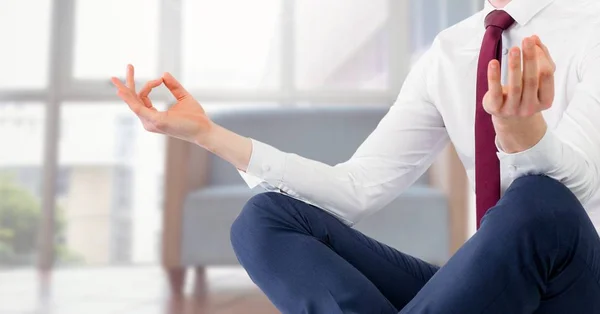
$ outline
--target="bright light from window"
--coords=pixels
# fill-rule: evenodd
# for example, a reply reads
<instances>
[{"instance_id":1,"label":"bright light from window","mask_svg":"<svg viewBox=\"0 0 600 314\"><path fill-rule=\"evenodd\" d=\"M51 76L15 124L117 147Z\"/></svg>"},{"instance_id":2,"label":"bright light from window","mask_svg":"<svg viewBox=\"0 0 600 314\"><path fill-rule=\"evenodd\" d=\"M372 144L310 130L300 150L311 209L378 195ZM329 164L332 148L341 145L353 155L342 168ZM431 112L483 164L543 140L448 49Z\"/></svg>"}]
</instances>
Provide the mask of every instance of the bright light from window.
<instances>
[{"instance_id":1,"label":"bright light from window","mask_svg":"<svg viewBox=\"0 0 600 314\"><path fill-rule=\"evenodd\" d=\"M42 163L41 159L43 155L42 151L45 120L45 104L41 103L0 102L0 142L2 146L11 149L5 149L0 156L0 169L6 168L27 167L39 167Z\"/></svg>"},{"instance_id":2,"label":"bright light from window","mask_svg":"<svg viewBox=\"0 0 600 314\"><path fill-rule=\"evenodd\" d=\"M272 89L279 85L281 0L218 0L183 0L183 53L182 66L183 80L188 87L215 89Z\"/></svg>"},{"instance_id":3,"label":"bright light from window","mask_svg":"<svg viewBox=\"0 0 600 314\"><path fill-rule=\"evenodd\" d=\"M296 0L295 5L295 31L296 43L295 47L296 65L295 69L297 86L301 89L350 89L354 90L375 89L387 89L388 75L388 39L390 32L387 26L388 14L387 0L330 0L326 1L318 0Z\"/></svg>"},{"instance_id":4,"label":"bright light from window","mask_svg":"<svg viewBox=\"0 0 600 314\"><path fill-rule=\"evenodd\" d=\"M49 44L50 22L50 0L0 0L0 41L2 45L0 52L0 88L42 88L47 85L48 77Z\"/></svg>"},{"instance_id":5,"label":"bright light from window","mask_svg":"<svg viewBox=\"0 0 600 314\"><path fill-rule=\"evenodd\" d=\"M76 2L75 35L74 76L78 79L98 79L107 80L110 76L125 75L126 64L131 63L135 65L138 78L154 78L158 75L157 71L159 26L158 15L158 0L105 0L99 1L81 0Z\"/></svg>"}]
</instances>

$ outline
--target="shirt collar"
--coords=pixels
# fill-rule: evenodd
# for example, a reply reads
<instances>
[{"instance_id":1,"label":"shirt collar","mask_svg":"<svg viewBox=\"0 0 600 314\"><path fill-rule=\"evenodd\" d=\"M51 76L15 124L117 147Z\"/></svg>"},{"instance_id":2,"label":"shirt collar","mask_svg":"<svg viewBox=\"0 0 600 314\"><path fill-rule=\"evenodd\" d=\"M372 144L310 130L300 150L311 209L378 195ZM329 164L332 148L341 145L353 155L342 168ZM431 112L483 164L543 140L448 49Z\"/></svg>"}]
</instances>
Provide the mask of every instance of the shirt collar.
<instances>
[{"instance_id":1,"label":"shirt collar","mask_svg":"<svg viewBox=\"0 0 600 314\"><path fill-rule=\"evenodd\" d=\"M502 9L511 15L515 19L516 23L522 26L526 25L533 17L539 13L546 7L555 0L512 0ZM488 0L484 0L485 2L483 12L483 16L484 18L492 11L496 9L494 6L492 6Z\"/></svg>"}]
</instances>

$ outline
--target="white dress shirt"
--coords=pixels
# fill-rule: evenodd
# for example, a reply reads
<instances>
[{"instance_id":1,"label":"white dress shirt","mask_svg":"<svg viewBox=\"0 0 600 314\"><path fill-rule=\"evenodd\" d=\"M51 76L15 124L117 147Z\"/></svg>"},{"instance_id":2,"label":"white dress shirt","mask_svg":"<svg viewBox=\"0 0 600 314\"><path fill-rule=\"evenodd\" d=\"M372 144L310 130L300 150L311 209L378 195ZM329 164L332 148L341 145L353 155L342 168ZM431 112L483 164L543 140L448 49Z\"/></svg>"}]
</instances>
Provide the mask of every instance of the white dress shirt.
<instances>
[{"instance_id":1,"label":"white dress shirt","mask_svg":"<svg viewBox=\"0 0 600 314\"><path fill-rule=\"evenodd\" d=\"M432 45L412 68L395 103L377 127L348 161L335 165L329 165L285 152L253 139L253 151L247 171L241 174L251 187L260 184L269 190L279 191L323 209L350 225L384 207L418 179L428 168L450 139L453 143L474 188L474 129L476 80L478 56L484 33L484 17L494 9L487 1L483 10L438 34ZM508 47L521 46L522 39L535 34L546 44L557 65L555 76L556 95L552 108L542 112L550 128L542 140L529 150L514 154L499 152L503 191L518 177L529 174L545 174L565 184L583 203L596 226L600 227L600 86L600 7L598 0L513 0L504 8L517 22L503 34L502 77L506 83Z\"/></svg>"}]
</instances>

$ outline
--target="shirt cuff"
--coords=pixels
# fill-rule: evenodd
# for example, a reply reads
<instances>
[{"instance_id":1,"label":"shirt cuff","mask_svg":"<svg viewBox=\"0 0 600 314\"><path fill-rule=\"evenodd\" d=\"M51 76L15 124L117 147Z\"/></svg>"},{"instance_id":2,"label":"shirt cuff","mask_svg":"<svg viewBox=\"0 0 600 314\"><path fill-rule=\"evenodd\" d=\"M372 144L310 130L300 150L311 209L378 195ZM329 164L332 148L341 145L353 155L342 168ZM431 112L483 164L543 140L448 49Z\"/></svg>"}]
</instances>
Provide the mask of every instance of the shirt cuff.
<instances>
[{"instance_id":1,"label":"shirt cuff","mask_svg":"<svg viewBox=\"0 0 600 314\"><path fill-rule=\"evenodd\" d=\"M252 154L246 172L238 170L240 174L249 187L253 188L263 183L267 183L275 187L280 187L282 184L285 166L286 154L283 152L271 146L251 138L252 144Z\"/></svg>"},{"instance_id":2,"label":"shirt cuff","mask_svg":"<svg viewBox=\"0 0 600 314\"><path fill-rule=\"evenodd\" d=\"M518 153L506 153L501 149L497 136L495 141L498 151L497 155L500 161L501 167L513 179L526 175L535 174L541 174L545 175L551 172L558 167L562 161L562 142L549 128L546 133L538 143L529 149Z\"/></svg>"},{"instance_id":3,"label":"shirt cuff","mask_svg":"<svg viewBox=\"0 0 600 314\"><path fill-rule=\"evenodd\" d=\"M243 171L238 169L239 174L251 190L257 186L260 185L265 181L257 177L251 175Z\"/></svg>"}]
</instances>

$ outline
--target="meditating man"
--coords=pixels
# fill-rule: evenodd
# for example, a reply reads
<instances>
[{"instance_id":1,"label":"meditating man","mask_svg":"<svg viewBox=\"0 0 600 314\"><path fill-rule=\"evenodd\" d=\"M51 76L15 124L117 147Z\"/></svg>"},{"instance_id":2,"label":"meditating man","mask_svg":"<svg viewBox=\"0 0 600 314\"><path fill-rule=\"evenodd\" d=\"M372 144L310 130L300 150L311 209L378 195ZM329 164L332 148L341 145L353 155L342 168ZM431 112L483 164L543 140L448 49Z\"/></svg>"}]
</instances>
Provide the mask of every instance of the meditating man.
<instances>
[{"instance_id":1,"label":"meditating man","mask_svg":"<svg viewBox=\"0 0 600 314\"><path fill-rule=\"evenodd\" d=\"M233 164L249 182L258 181L271 191L251 198L231 228L231 242L239 260L252 279L283 313L510 313L600 313L600 240L592 220L600 227L600 21L598 0L489 0L482 11L440 33L431 46L410 71L397 100L382 121L348 161L332 166L281 151L264 143L235 134L210 121L199 104L169 73L148 83L136 94L133 67L129 66L126 85L113 77L119 95L140 119L146 129L196 143ZM419 178L450 139L455 146L475 189L478 232L441 268L381 244L351 228L354 223L382 208ZM156 111L149 99L150 90L164 83L178 102L165 112Z\"/></svg>"}]
</instances>

